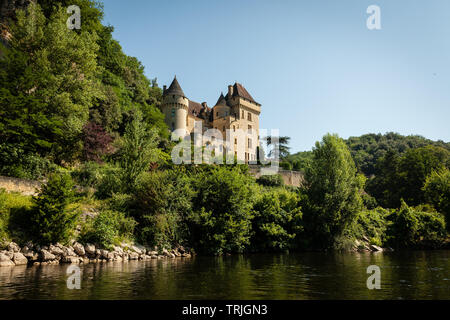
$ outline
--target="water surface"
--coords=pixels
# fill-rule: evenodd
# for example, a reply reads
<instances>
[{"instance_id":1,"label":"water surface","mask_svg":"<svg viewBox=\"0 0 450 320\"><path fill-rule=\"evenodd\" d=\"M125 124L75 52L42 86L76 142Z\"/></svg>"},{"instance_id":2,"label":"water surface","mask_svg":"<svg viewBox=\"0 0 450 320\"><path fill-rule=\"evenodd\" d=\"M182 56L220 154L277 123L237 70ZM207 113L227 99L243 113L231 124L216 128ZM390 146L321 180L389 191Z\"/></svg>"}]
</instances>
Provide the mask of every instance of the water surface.
<instances>
[{"instance_id":1,"label":"water surface","mask_svg":"<svg viewBox=\"0 0 450 320\"><path fill-rule=\"evenodd\" d=\"M450 251L421 251L378 253L326 253L262 254L242 256L216 257L197 257L190 259L135 261L124 263L108 263L81 265L82 274L81 290L68 290L66 282L68 265L0 268L0 299L450 299ZM381 290L368 290L366 285L367 275L366 270L369 265L378 265L381 270Z\"/></svg>"}]
</instances>

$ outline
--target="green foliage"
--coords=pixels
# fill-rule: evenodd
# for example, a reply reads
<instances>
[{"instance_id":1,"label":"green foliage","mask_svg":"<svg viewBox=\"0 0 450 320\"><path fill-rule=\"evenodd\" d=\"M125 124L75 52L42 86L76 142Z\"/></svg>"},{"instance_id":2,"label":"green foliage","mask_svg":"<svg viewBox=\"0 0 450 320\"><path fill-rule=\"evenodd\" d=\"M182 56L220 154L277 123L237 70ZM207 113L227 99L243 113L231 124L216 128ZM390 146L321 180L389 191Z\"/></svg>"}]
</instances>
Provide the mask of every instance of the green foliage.
<instances>
[{"instance_id":1,"label":"green foliage","mask_svg":"<svg viewBox=\"0 0 450 320\"><path fill-rule=\"evenodd\" d=\"M189 220L189 229L191 233L193 246L201 252L211 254L219 254L229 252L242 252L249 245L251 226L252 210L255 194L255 186L254 179L241 171L239 167L232 168L222 167L214 167L197 174L194 178L193 182L197 193L194 199L194 211Z\"/></svg>"},{"instance_id":2,"label":"green foliage","mask_svg":"<svg viewBox=\"0 0 450 320\"><path fill-rule=\"evenodd\" d=\"M317 142L316 147L313 151L314 155L313 162L306 172L305 176L306 184L303 201L305 230L307 239L314 245L322 248L326 248L333 245L336 238L343 234L344 230L353 223L358 213L363 206L360 194L364 184L364 179L357 175L356 168L349 151L343 140L336 135L325 135L321 143Z\"/></svg>"},{"instance_id":3,"label":"green foliage","mask_svg":"<svg viewBox=\"0 0 450 320\"><path fill-rule=\"evenodd\" d=\"M414 208L408 206L403 200L402 203L401 208L393 213L389 218L392 222L388 230L389 242L393 244L394 246L402 248L409 247L438 247L445 241L446 237L445 221L443 216L439 213L435 212L426 212L420 207Z\"/></svg>"},{"instance_id":4,"label":"green foliage","mask_svg":"<svg viewBox=\"0 0 450 320\"><path fill-rule=\"evenodd\" d=\"M396 208L400 207L400 199L403 198L408 203L414 205L418 205L425 202L425 196L422 189L428 176L435 170L440 170L444 168L448 165L450 157L450 151L440 147L429 146L414 149L410 149L401 156L394 152L388 152L384 158L381 158L377 166L377 175L369 181L367 190L372 194L383 207Z\"/></svg>"},{"instance_id":5,"label":"green foliage","mask_svg":"<svg viewBox=\"0 0 450 320\"><path fill-rule=\"evenodd\" d=\"M186 174L175 170L169 171L147 173L140 179L138 188L133 196L132 205L132 209L133 215L139 224L138 231L140 240L145 243L162 247L168 247L185 242L188 237L187 224L187 219L192 211L192 198L194 193L191 188L190 181Z\"/></svg>"},{"instance_id":6,"label":"green foliage","mask_svg":"<svg viewBox=\"0 0 450 320\"><path fill-rule=\"evenodd\" d=\"M110 248L124 240L129 240L133 239L134 230L137 223L133 218L129 217L124 213L112 210L102 210L92 221L88 221L84 226L80 235L80 241L84 243L93 243L101 246L105 248Z\"/></svg>"},{"instance_id":7,"label":"green foliage","mask_svg":"<svg viewBox=\"0 0 450 320\"><path fill-rule=\"evenodd\" d=\"M101 95L95 78L98 71L96 60L97 40L96 34L83 30L79 33L73 32L66 27L67 14L63 8L54 11L48 19L44 16L39 6L32 3L26 9L17 11L17 22L9 26L12 34L12 38L0 64L0 140L24 149L28 153L36 152L41 156L52 156L56 161L69 160L79 152L81 147L79 136L83 126L88 118L89 108L94 98Z\"/></svg>"},{"instance_id":8,"label":"green foliage","mask_svg":"<svg viewBox=\"0 0 450 320\"><path fill-rule=\"evenodd\" d=\"M275 175L264 175L260 177L256 180L257 183L263 186L270 187L279 187L284 186L284 181L281 175L277 174Z\"/></svg>"},{"instance_id":9,"label":"green foliage","mask_svg":"<svg viewBox=\"0 0 450 320\"><path fill-rule=\"evenodd\" d=\"M8 224L9 218L9 210L7 210L6 205L6 194L4 190L5 189L0 189L0 246L2 245L1 244L6 242L9 238Z\"/></svg>"},{"instance_id":10,"label":"green foliage","mask_svg":"<svg viewBox=\"0 0 450 320\"><path fill-rule=\"evenodd\" d=\"M450 231L450 170L446 168L438 171L433 171L427 178L424 185L423 189L426 201L431 204L435 207L437 211L445 215L447 230Z\"/></svg>"},{"instance_id":11,"label":"green foliage","mask_svg":"<svg viewBox=\"0 0 450 320\"><path fill-rule=\"evenodd\" d=\"M147 127L147 126L138 115L127 127L118 152L116 156L118 164L121 169L121 178L123 191L129 191L134 189L141 174L150 169L150 163L157 161L157 147L158 137L156 131Z\"/></svg>"},{"instance_id":12,"label":"green foliage","mask_svg":"<svg viewBox=\"0 0 450 320\"><path fill-rule=\"evenodd\" d=\"M369 239L370 243L379 246L383 246L386 241L386 231L390 222L386 219L390 213L388 210L379 207L374 209L361 211L358 215L353 230L353 235L356 239L360 240L364 238Z\"/></svg>"},{"instance_id":13,"label":"green foliage","mask_svg":"<svg viewBox=\"0 0 450 320\"><path fill-rule=\"evenodd\" d=\"M252 221L252 226L253 234L251 240L251 244L255 251L274 251L290 249L293 245L293 241L297 234L302 231L302 227L301 220L302 216L301 209L299 205L299 197L296 193L288 191L284 189L276 189L265 193L258 198L254 206L254 217Z\"/></svg>"},{"instance_id":14,"label":"green foliage","mask_svg":"<svg viewBox=\"0 0 450 320\"><path fill-rule=\"evenodd\" d=\"M33 198L33 206L29 218L29 222L30 230L35 241L42 244L48 244L67 241L72 234L78 215L76 212L70 212L67 208L74 198L74 185L70 175L64 174L52 174L37 196Z\"/></svg>"}]
</instances>

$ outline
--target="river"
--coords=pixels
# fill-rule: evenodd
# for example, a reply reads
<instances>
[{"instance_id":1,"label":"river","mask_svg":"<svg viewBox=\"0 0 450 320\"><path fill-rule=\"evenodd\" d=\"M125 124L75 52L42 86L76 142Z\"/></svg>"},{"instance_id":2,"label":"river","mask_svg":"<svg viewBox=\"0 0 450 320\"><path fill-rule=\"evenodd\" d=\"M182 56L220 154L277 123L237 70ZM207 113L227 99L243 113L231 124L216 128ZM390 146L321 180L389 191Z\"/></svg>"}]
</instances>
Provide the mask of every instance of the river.
<instances>
[{"instance_id":1,"label":"river","mask_svg":"<svg viewBox=\"0 0 450 320\"><path fill-rule=\"evenodd\" d=\"M67 265L0 268L0 299L450 299L450 251L412 251L377 253L313 253L240 255L223 257L195 257L191 259L132 261L125 263L106 263L81 265L81 290L71 290L67 288ZM367 267L371 265L378 265L381 271L381 290L368 290L366 283L368 276Z\"/></svg>"}]
</instances>

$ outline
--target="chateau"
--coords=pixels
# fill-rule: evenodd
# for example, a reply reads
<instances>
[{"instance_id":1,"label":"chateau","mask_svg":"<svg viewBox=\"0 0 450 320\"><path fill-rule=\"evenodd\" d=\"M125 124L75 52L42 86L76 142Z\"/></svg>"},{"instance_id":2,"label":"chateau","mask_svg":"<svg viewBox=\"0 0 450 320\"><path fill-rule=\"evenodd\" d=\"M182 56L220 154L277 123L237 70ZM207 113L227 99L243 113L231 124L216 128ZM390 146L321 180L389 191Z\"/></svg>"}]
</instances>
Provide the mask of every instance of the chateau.
<instances>
[{"instance_id":1,"label":"chateau","mask_svg":"<svg viewBox=\"0 0 450 320\"><path fill-rule=\"evenodd\" d=\"M238 159L247 162L257 160L257 149L259 145L259 117L261 110L261 104L255 101L245 88L241 84L237 83L228 86L228 90L226 95L221 94L215 105L211 109L206 102L200 103L193 101L186 97L180 85L175 77L170 86L163 86L163 101L161 108L165 116L165 121L171 131L178 130L184 130L186 135L192 134L196 125L200 122L203 128L203 132L209 129L215 129L220 131L224 140L227 139L227 129L230 134L228 145L228 150L222 145L219 146L222 152L233 153Z\"/></svg>"}]
</instances>

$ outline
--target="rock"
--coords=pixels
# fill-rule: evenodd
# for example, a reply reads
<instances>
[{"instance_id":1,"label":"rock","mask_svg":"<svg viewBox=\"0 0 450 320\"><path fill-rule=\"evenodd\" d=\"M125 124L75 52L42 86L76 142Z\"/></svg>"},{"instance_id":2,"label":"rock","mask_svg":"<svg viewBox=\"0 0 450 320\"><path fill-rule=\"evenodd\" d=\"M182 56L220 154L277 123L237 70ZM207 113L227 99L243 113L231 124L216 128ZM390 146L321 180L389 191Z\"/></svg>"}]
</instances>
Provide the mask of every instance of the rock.
<instances>
[{"instance_id":1,"label":"rock","mask_svg":"<svg viewBox=\"0 0 450 320\"><path fill-rule=\"evenodd\" d=\"M186 252L185 248L182 246L178 246L178 249L177 247L178 252L182 254Z\"/></svg>"},{"instance_id":2,"label":"rock","mask_svg":"<svg viewBox=\"0 0 450 320\"><path fill-rule=\"evenodd\" d=\"M118 246L114 246L114 252L115 252L121 255L123 254L123 250L122 248Z\"/></svg>"},{"instance_id":3,"label":"rock","mask_svg":"<svg viewBox=\"0 0 450 320\"><path fill-rule=\"evenodd\" d=\"M28 260L22 253L18 252L16 253L14 253L14 255L13 259L12 259L16 266L17 265L26 265L28 264Z\"/></svg>"},{"instance_id":4,"label":"rock","mask_svg":"<svg viewBox=\"0 0 450 320\"><path fill-rule=\"evenodd\" d=\"M74 256L66 256L62 258L62 262L67 263L73 264L77 264L81 262L82 260L81 258Z\"/></svg>"},{"instance_id":5,"label":"rock","mask_svg":"<svg viewBox=\"0 0 450 320\"><path fill-rule=\"evenodd\" d=\"M95 245L91 244L86 244L84 248L86 253L89 255L94 255L96 254L96 250Z\"/></svg>"},{"instance_id":6,"label":"rock","mask_svg":"<svg viewBox=\"0 0 450 320\"><path fill-rule=\"evenodd\" d=\"M80 256L84 256L86 252L85 251L84 246L79 243L75 242L77 243L74 243L73 248L76 254Z\"/></svg>"},{"instance_id":7,"label":"rock","mask_svg":"<svg viewBox=\"0 0 450 320\"><path fill-rule=\"evenodd\" d=\"M49 248L49 252L54 255L57 256L63 256L64 254L64 250L59 247L51 245Z\"/></svg>"},{"instance_id":8,"label":"rock","mask_svg":"<svg viewBox=\"0 0 450 320\"><path fill-rule=\"evenodd\" d=\"M189 258L191 257L191 254L187 253L183 253L182 256L182 257Z\"/></svg>"},{"instance_id":9,"label":"rock","mask_svg":"<svg viewBox=\"0 0 450 320\"><path fill-rule=\"evenodd\" d=\"M4 251L3 254L7 256L11 261L12 257L13 259L14 253L13 251Z\"/></svg>"},{"instance_id":10,"label":"rock","mask_svg":"<svg viewBox=\"0 0 450 320\"><path fill-rule=\"evenodd\" d=\"M115 253L113 252L109 252L107 255L107 260L110 261L114 260L116 257Z\"/></svg>"},{"instance_id":11,"label":"rock","mask_svg":"<svg viewBox=\"0 0 450 320\"><path fill-rule=\"evenodd\" d=\"M138 245L134 245L130 247L130 249L131 251L136 253L140 255L140 254L144 253L146 253L142 251L143 248L145 252L145 248L137 246Z\"/></svg>"},{"instance_id":12,"label":"rock","mask_svg":"<svg viewBox=\"0 0 450 320\"><path fill-rule=\"evenodd\" d=\"M156 251L148 251L147 254L151 256L157 256L158 254L158 252Z\"/></svg>"},{"instance_id":13,"label":"rock","mask_svg":"<svg viewBox=\"0 0 450 320\"><path fill-rule=\"evenodd\" d=\"M139 255L137 253L133 252L129 254L129 260L137 260L139 259Z\"/></svg>"},{"instance_id":14,"label":"rock","mask_svg":"<svg viewBox=\"0 0 450 320\"><path fill-rule=\"evenodd\" d=\"M176 257L175 254L171 253L169 253L169 255L171 258L175 258Z\"/></svg>"},{"instance_id":15,"label":"rock","mask_svg":"<svg viewBox=\"0 0 450 320\"><path fill-rule=\"evenodd\" d=\"M158 256L156 255L151 255L151 259L158 259Z\"/></svg>"},{"instance_id":16,"label":"rock","mask_svg":"<svg viewBox=\"0 0 450 320\"><path fill-rule=\"evenodd\" d=\"M42 265L40 264L42 263L37 261L33 263L33 266L37 266Z\"/></svg>"},{"instance_id":17,"label":"rock","mask_svg":"<svg viewBox=\"0 0 450 320\"><path fill-rule=\"evenodd\" d=\"M171 255L168 251L167 249L163 249L162 252L164 256L170 257Z\"/></svg>"},{"instance_id":18,"label":"rock","mask_svg":"<svg viewBox=\"0 0 450 320\"><path fill-rule=\"evenodd\" d=\"M375 252L382 252L383 250L384 249L380 247L375 245L370 245L370 249Z\"/></svg>"},{"instance_id":19,"label":"rock","mask_svg":"<svg viewBox=\"0 0 450 320\"><path fill-rule=\"evenodd\" d=\"M7 247L8 251L14 252L15 253L20 252L20 248L16 243L12 242L10 242Z\"/></svg>"},{"instance_id":20,"label":"rock","mask_svg":"<svg viewBox=\"0 0 450 320\"><path fill-rule=\"evenodd\" d=\"M21 251L24 256L30 261L35 261L39 260L39 254L32 250L27 247L24 247Z\"/></svg>"},{"instance_id":21,"label":"rock","mask_svg":"<svg viewBox=\"0 0 450 320\"><path fill-rule=\"evenodd\" d=\"M100 250L100 255L101 259L108 259L109 251L105 250Z\"/></svg>"},{"instance_id":22,"label":"rock","mask_svg":"<svg viewBox=\"0 0 450 320\"><path fill-rule=\"evenodd\" d=\"M72 247L68 246L70 247L63 247L62 250L63 251L63 255L67 257L68 256L77 256L77 255Z\"/></svg>"},{"instance_id":23,"label":"rock","mask_svg":"<svg viewBox=\"0 0 450 320\"><path fill-rule=\"evenodd\" d=\"M15 266L14 262L10 260L6 260L4 261L0 261L0 267L4 267Z\"/></svg>"},{"instance_id":24,"label":"rock","mask_svg":"<svg viewBox=\"0 0 450 320\"><path fill-rule=\"evenodd\" d=\"M182 254L177 251L179 250L174 250L176 249L172 250L172 254L176 256L176 257L180 257L181 255Z\"/></svg>"},{"instance_id":25,"label":"rock","mask_svg":"<svg viewBox=\"0 0 450 320\"><path fill-rule=\"evenodd\" d=\"M43 248L40 252L40 260L44 262L46 262L51 261L56 259L56 256L51 253L48 251L44 249Z\"/></svg>"}]
</instances>

